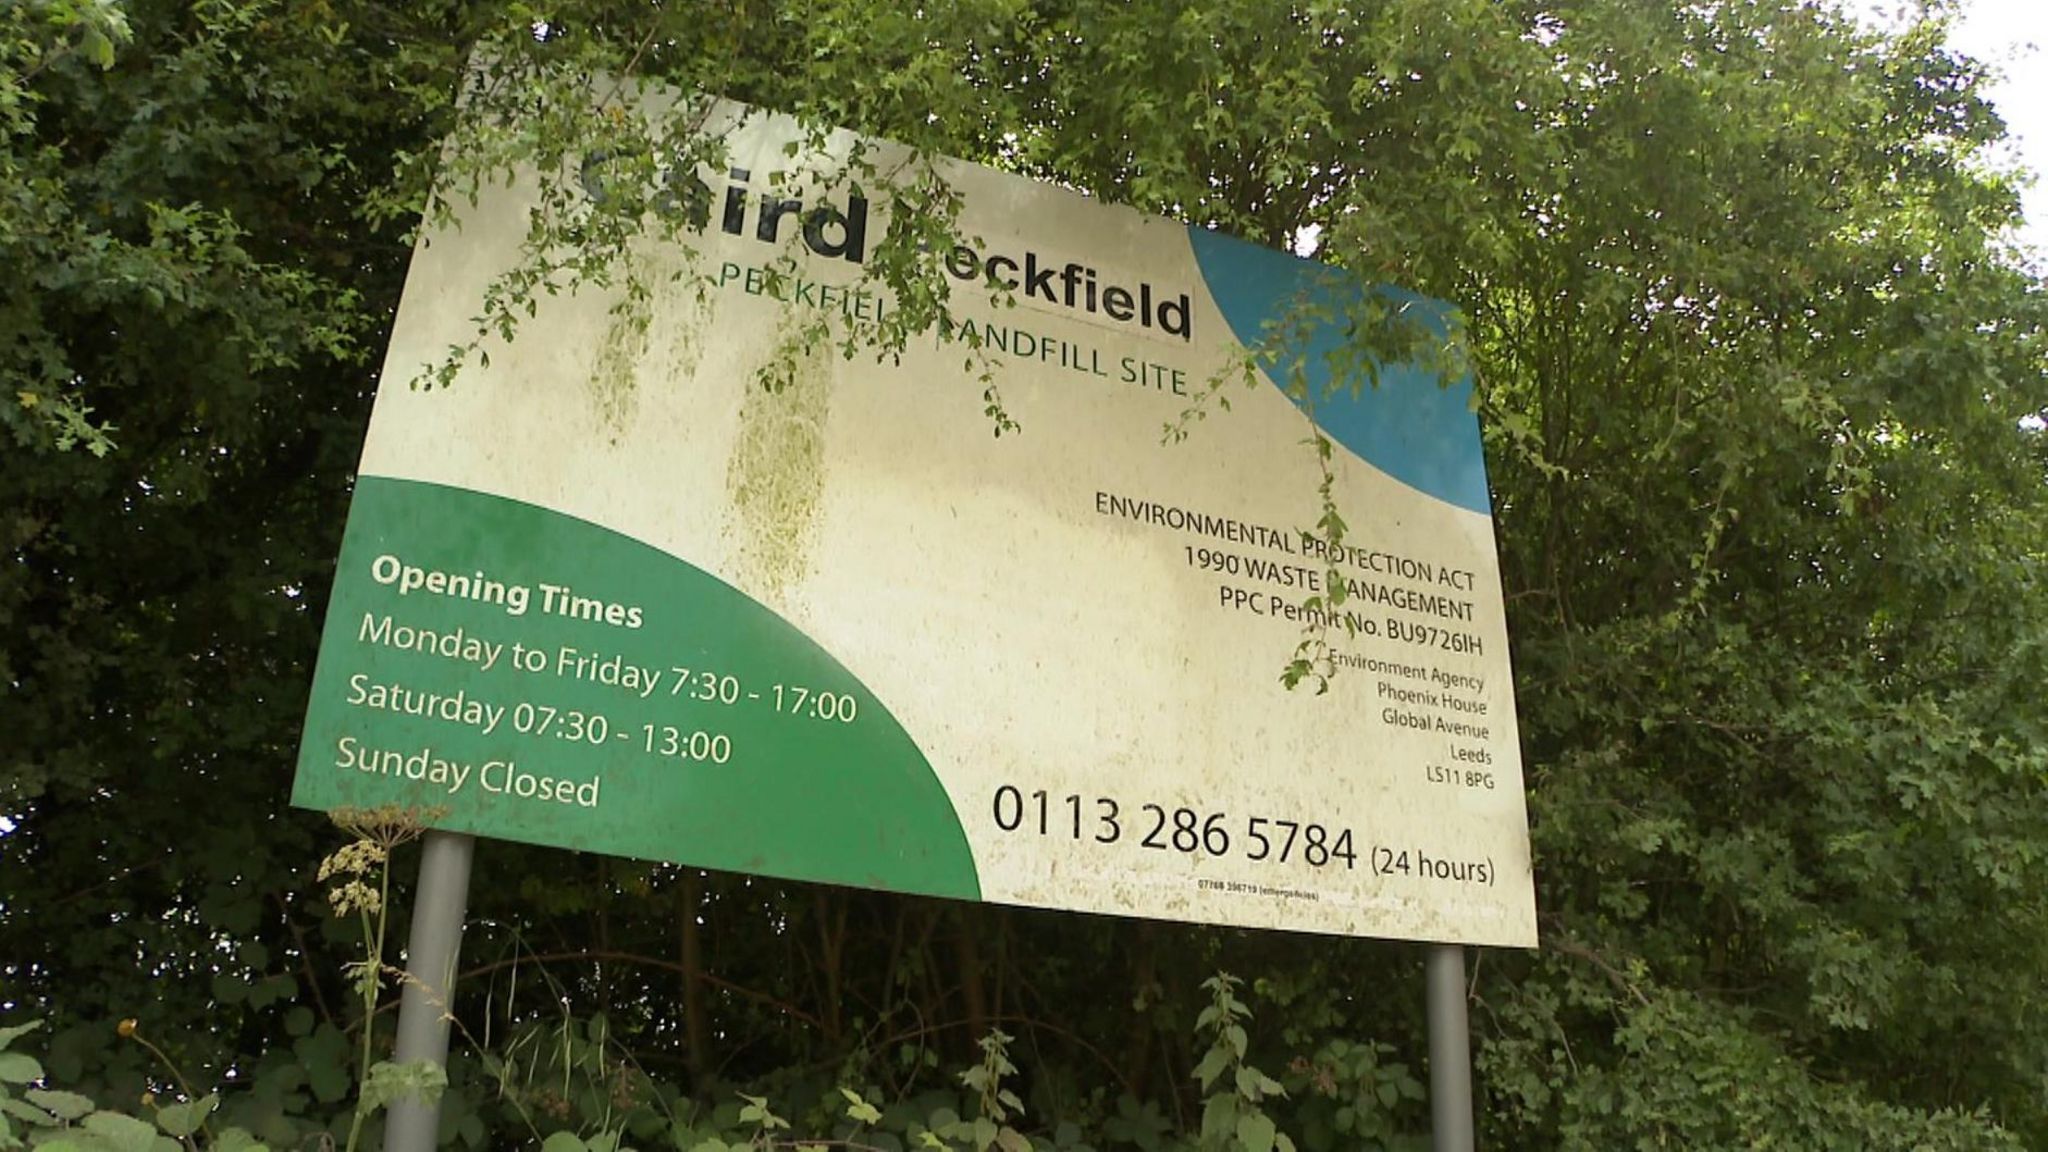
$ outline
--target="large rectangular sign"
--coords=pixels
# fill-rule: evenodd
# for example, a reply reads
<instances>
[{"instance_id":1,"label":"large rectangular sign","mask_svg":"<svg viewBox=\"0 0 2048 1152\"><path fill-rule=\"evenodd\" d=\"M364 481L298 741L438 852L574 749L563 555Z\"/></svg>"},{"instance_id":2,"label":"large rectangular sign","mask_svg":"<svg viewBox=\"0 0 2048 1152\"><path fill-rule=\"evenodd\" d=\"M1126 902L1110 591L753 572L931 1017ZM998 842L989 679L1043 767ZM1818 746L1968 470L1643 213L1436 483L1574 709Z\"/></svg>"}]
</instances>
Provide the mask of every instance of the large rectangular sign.
<instances>
[{"instance_id":1,"label":"large rectangular sign","mask_svg":"<svg viewBox=\"0 0 2048 1152\"><path fill-rule=\"evenodd\" d=\"M887 225L887 202L775 183L795 122L721 104L708 130L729 132L730 170L681 174L705 221L697 260L709 290L669 278L684 253L653 245L640 253L657 291L640 317L596 289L546 301L515 339L442 390L409 387L416 374L470 334L487 284L518 260L532 192L498 187L418 249L361 463L304 734L293 800L317 808L398 803L440 809L442 827L542 844L818 881L1015 904L1237 925L1502 945L1535 943L1534 905L1506 627L1470 385L1395 366L1364 394L1316 401L1350 535L1338 555L1318 543L1320 470L1303 409L1269 378L1237 389L1179 444L1162 440L1209 380L1301 301L1332 303L1318 265L963 162L941 165L962 201L961 244L945 254L960 341L927 336L894 361L793 338L815 320L871 321L896 305L860 277ZM1348 595L1329 610L1331 691L1287 690L1278 680L1335 568ZM1324 375L1335 321L1304 335L1310 384ZM983 370L1021 429L992 436ZM759 387L760 369L780 356L786 386Z\"/></svg>"}]
</instances>

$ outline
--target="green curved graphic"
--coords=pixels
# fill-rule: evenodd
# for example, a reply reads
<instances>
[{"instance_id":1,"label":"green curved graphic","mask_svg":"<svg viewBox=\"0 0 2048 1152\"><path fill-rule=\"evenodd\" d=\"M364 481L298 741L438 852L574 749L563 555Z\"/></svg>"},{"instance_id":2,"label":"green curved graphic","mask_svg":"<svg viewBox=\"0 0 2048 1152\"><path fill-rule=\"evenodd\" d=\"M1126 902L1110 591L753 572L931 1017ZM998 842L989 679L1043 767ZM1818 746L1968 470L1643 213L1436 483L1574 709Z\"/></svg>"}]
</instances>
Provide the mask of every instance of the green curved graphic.
<instances>
[{"instance_id":1,"label":"green curved graphic","mask_svg":"<svg viewBox=\"0 0 2048 1152\"><path fill-rule=\"evenodd\" d=\"M974 860L951 801L922 752L872 692L800 630L743 593L674 556L595 524L522 502L434 484L365 475L357 485L315 677L293 801L319 810L392 804L441 810L438 826L534 843L802 879L971 899L980 896Z\"/></svg>"}]
</instances>

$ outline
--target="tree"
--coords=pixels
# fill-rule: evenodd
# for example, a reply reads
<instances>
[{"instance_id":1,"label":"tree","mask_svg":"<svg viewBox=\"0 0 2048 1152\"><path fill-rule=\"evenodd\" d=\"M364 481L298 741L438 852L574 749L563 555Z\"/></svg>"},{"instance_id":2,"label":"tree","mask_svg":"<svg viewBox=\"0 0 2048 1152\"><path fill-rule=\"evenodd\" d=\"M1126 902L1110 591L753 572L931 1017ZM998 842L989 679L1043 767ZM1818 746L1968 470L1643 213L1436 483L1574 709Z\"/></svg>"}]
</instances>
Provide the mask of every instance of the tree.
<instances>
[{"instance_id":1,"label":"tree","mask_svg":"<svg viewBox=\"0 0 2048 1152\"><path fill-rule=\"evenodd\" d=\"M1885 40L1817 6L1758 0L1668 11L1630 2L1131 5L991 0L893 12L841 0L668 9L585 1L535 11L486 5L258 4L18 5L0 17L0 246L20 273L0 289L0 359L8 373L0 707L0 965L10 1001L60 1013L67 1073L112 1085L140 1075L94 1023L133 1014L215 1072L324 1033L285 1002L350 1028L338 966L350 939L318 913L319 822L282 808L306 678L378 350L432 177L453 194L515 162L564 173L594 145L662 129L594 111L610 84L657 78L1031 174L1281 247L1312 233L1322 259L1457 303L1481 386L1515 649L1546 946L1479 961L1477 1039L1492 1140L1519 1145L2009 1147L2048 1139L2044 883L2044 480L2048 480L2042 292L2001 239L2017 201L1985 151L2004 131L1934 19ZM1259 974L1254 1054L1301 1073L1272 1114L1313 1149L1418 1126L1389 1062L1420 1050L1415 958L1405 949L1002 912L487 845L464 1014L520 1036L560 1018L508 979L544 954L568 997L673 1081L804 1083L806 1068L846 1066L903 1096L934 1083L927 1051L964 1059L996 1023L1028 1042L1033 1119L1074 1119L1109 1144L1182 1123L1199 981L1220 965ZM642 224L633 204L586 220L553 276L603 277ZM456 106L470 49L482 46L498 79ZM509 1126L471 1063L455 1096ZM920 283L914 260L889 271L906 295Z\"/></svg>"}]
</instances>

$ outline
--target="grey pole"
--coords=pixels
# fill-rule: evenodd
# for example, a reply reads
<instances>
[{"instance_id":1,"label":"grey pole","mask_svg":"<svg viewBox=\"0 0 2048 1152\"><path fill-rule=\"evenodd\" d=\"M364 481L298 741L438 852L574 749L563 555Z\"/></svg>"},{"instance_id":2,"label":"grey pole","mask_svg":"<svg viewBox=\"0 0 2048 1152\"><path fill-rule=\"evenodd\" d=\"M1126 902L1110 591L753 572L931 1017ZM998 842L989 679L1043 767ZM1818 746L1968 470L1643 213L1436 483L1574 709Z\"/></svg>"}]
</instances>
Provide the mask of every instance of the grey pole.
<instances>
[{"instance_id":1,"label":"grey pole","mask_svg":"<svg viewBox=\"0 0 2048 1152\"><path fill-rule=\"evenodd\" d=\"M424 836L419 878L407 943L407 977L402 991L394 1058L399 1064L428 1060L445 1067L449 1038L449 1013L466 905L474 838L465 834L431 831ZM437 1142L440 1111L438 1101L430 1105L409 1098L388 1105L385 1152L432 1152Z\"/></svg>"},{"instance_id":2,"label":"grey pole","mask_svg":"<svg viewBox=\"0 0 2048 1152\"><path fill-rule=\"evenodd\" d=\"M1463 946L1431 944L1426 964L1431 1114L1434 1152L1472 1152L1475 1146L1468 1013Z\"/></svg>"}]
</instances>

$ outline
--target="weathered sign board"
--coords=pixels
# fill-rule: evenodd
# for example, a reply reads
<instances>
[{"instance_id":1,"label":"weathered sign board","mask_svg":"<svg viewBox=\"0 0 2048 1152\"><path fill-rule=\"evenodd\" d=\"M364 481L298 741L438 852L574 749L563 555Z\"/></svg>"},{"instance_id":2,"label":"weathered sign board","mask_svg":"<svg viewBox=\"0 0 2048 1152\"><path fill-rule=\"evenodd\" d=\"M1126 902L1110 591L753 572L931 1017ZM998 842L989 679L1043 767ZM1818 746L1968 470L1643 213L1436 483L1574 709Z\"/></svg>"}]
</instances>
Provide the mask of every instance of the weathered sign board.
<instances>
[{"instance_id":1,"label":"weathered sign board","mask_svg":"<svg viewBox=\"0 0 2048 1152\"><path fill-rule=\"evenodd\" d=\"M696 258L709 290L667 278L683 251L643 251L657 288L645 326L596 289L547 300L516 338L442 390L412 387L416 375L470 333L487 283L517 260L532 193L499 187L421 245L412 266L359 471L305 729L293 800L315 808L404 804L440 809L443 828L595 852L964 899L1238 925L1495 945L1532 945L1536 925L1515 715L1489 500L1469 384L1397 364L1363 394L1316 400L1350 534L1339 556L1318 543L1319 472L1306 412L1272 379L1236 389L1179 444L1161 433L1291 305L1333 292L1328 272L1309 262L962 162L942 166L962 200L961 245L944 254L964 343L925 337L897 360L789 345L792 327L820 317L872 321L895 305L860 276L887 227L887 205L788 172L795 121L720 104L706 130L729 133L730 168L674 176L706 213ZM1277 680L1334 565L1349 595L1330 610L1330 692L1288 691ZM985 368L1022 430L996 437L983 397ZM1335 327L1305 338L1310 384L1324 378ZM771 393L756 378L774 355L795 356L789 384ZM839 135L806 168L824 172L855 143Z\"/></svg>"}]
</instances>

